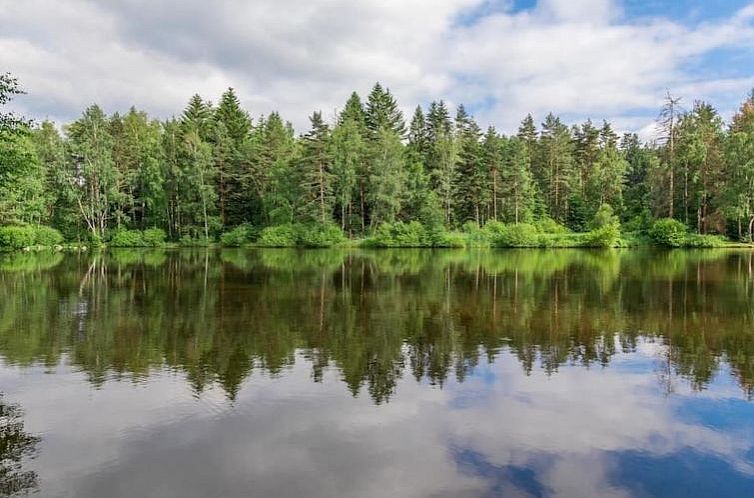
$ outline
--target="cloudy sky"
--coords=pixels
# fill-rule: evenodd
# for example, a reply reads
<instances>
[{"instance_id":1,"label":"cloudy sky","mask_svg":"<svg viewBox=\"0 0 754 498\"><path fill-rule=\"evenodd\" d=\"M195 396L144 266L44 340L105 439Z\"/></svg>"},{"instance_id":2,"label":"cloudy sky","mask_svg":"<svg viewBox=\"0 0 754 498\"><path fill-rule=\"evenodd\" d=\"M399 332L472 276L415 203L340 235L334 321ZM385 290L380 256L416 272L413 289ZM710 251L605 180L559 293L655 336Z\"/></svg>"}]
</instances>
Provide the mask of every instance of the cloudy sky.
<instances>
[{"instance_id":1,"label":"cloudy sky","mask_svg":"<svg viewBox=\"0 0 754 498\"><path fill-rule=\"evenodd\" d=\"M320 109L331 118L353 89L365 94L377 79L393 91L407 114L415 106L441 97L452 104L465 103L483 125L492 124L511 132L528 111L539 121L550 110L569 120L608 118L621 130L638 130L647 136L667 88L681 97L689 108L695 99L710 100L728 118L754 85L754 0L431 0L141 0L0 0L0 69L17 75L29 94L15 101L15 109L35 119L72 120L90 103L97 102L108 112L122 111L134 105L162 118L179 113L193 92L215 101L226 87L233 86L253 117L277 109L302 132L312 110Z\"/></svg>"}]
</instances>

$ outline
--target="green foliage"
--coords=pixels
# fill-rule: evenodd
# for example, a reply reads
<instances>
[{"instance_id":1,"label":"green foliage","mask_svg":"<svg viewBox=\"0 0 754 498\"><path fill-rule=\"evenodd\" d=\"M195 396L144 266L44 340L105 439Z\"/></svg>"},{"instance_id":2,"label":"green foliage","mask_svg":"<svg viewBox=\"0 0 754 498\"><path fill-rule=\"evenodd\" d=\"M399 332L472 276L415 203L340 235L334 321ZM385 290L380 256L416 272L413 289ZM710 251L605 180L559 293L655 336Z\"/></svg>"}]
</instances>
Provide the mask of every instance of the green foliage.
<instances>
[{"instance_id":1,"label":"green foliage","mask_svg":"<svg viewBox=\"0 0 754 498\"><path fill-rule=\"evenodd\" d=\"M406 223L401 221L392 223L382 223L375 230L372 236L367 239L363 244L368 247L419 248L425 247L446 248L456 248L465 247L469 238L469 233L457 233L449 232L440 225L427 227L416 221Z\"/></svg>"},{"instance_id":2,"label":"green foliage","mask_svg":"<svg viewBox=\"0 0 754 498\"><path fill-rule=\"evenodd\" d=\"M298 241L298 230L296 226L292 224L285 224L287 225L282 225L267 227L262 230L258 239L257 244L264 247L293 247L297 245Z\"/></svg>"},{"instance_id":3,"label":"green foliage","mask_svg":"<svg viewBox=\"0 0 754 498\"><path fill-rule=\"evenodd\" d=\"M647 233L650 229L653 222L651 212L645 207L640 213L632 218L627 222L623 224L624 232L632 232Z\"/></svg>"},{"instance_id":4,"label":"green foliage","mask_svg":"<svg viewBox=\"0 0 754 498\"><path fill-rule=\"evenodd\" d=\"M242 224L225 233L220 236L220 241L223 246L230 247L240 247L253 241L255 234L254 228L249 224Z\"/></svg>"},{"instance_id":5,"label":"green foliage","mask_svg":"<svg viewBox=\"0 0 754 498\"><path fill-rule=\"evenodd\" d=\"M522 223L505 226L501 232L495 237L495 244L498 247L513 248L540 247L540 238L536 227L530 224Z\"/></svg>"},{"instance_id":6,"label":"green foliage","mask_svg":"<svg viewBox=\"0 0 754 498\"><path fill-rule=\"evenodd\" d=\"M654 222L649 232L650 237L656 244L667 247L683 247L687 239L687 227L681 222L677 220L668 218L664 218Z\"/></svg>"},{"instance_id":7,"label":"green foliage","mask_svg":"<svg viewBox=\"0 0 754 498\"><path fill-rule=\"evenodd\" d=\"M534 222L533 224L539 232L547 234L565 234L571 232L568 228L549 217L545 217L541 219Z\"/></svg>"},{"instance_id":8,"label":"green foliage","mask_svg":"<svg viewBox=\"0 0 754 498\"><path fill-rule=\"evenodd\" d=\"M6 226L4 227L0 227L0 247L7 249L20 249L34 245L35 241L33 228L29 226Z\"/></svg>"},{"instance_id":9,"label":"green foliage","mask_svg":"<svg viewBox=\"0 0 754 498\"><path fill-rule=\"evenodd\" d=\"M190 247L194 245L194 239L189 235L183 235L179 240L179 245L183 247Z\"/></svg>"},{"instance_id":10,"label":"green foliage","mask_svg":"<svg viewBox=\"0 0 754 498\"><path fill-rule=\"evenodd\" d=\"M126 248L147 247L147 245L144 239L144 233L138 230L129 230L123 229L121 230L117 230L111 234L108 243L109 246L114 247Z\"/></svg>"},{"instance_id":11,"label":"green foliage","mask_svg":"<svg viewBox=\"0 0 754 498\"><path fill-rule=\"evenodd\" d=\"M182 247L208 247L212 245L215 241L210 237L192 237L189 235L183 235L179 240L179 245Z\"/></svg>"},{"instance_id":12,"label":"green foliage","mask_svg":"<svg viewBox=\"0 0 754 498\"><path fill-rule=\"evenodd\" d=\"M441 231L430 235L432 247L439 248L465 248L468 244L468 238L461 233Z\"/></svg>"},{"instance_id":13,"label":"green foliage","mask_svg":"<svg viewBox=\"0 0 754 498\"><path fill-rule=\"evenodd\" d=\"M44 226L26 225L21 226L6 226L0 227L0 249L10 250L21 249L28 247L39 246L51 247L63 243L63 237L56 229Z\"/></svg>"},{"instance_id":14,"label":"green foliage","mask_svg":"<svg viewBox=\"0 0 754 498\"><path fill-rule=\"evenodd\" d=\"M179 119L159 122L133 107L125 114L106 115L96 104L86 109L78 120L62 127L46 122L36 126L0 110L0 225L47 225L60 229L68 240L80 240L84 234L96 245L110 233L111 244L127 246L160 246L164 240L158 232L120 233L149 227L164 230L165 238L186 245L208 245L217 235L225 246L240 246L254 240L255 233L243 227L271 227L259 244L325 246L341 243L341 233L330 226L334 223L356 240L372 233L371 243L398 246L436 247L445 245L482 247L495 244L554 247L581 245L611 245L619 213L633 245L652 230L654 243L674 247L714 244L713 239L686 237L687 230L751 240L754 233L754 95L749 97L726 129L715 108L701 101L673 122L676 149L642 143L635 134L618 137L609 123L568 125L550 113L539 127L529 115L514 136L503 136L490 126L485 132L460 105L454 121L443 101L431 103L426 113L418 106L408 131L398 104L389 90L376 83L364 105L354 92L331 127L318 111L312 115L311 131L297 138L291 125L275 112L252 121L232 88L223 93L217 106L194 94ZM21 91L15 78L0 74L1 106ZM652 223L659 213L687 221L689 228ZM528 227L534 226L539 236L536 242Z\"/></svg>"},{"instance_id":15,"label":"green foliage","mask_svg":"<svg viewBox=\"0 0 754 498\"><path fill-rule=\"evenodd\" d=\"M609 224L594 229L587 233L582 243L582 247L607 248L615 247L618 243L621 235L619 223L607 223Z\"/></svg>"},{"instance_id":16,"label":"green foliage","mask_svg":"<svg viewBox=\"0 0 754 498\"><path fill-rule=\"evenodd\" d=\"M161 247L165 245L166 237L165 231L159 228L151 228L143 231L123 229L117 230L111 233L107 244L111 247L126 248L151 247Z\"/></svg>"},{"instance_id":17,"label":"green foliage","mask_svg":"<svg viewBox=\"0 0 754 498\"><path fill-rule=\"evenodd\" d=\"M296 241L296 245L314 248L320 248L331 247L346 241L346 236L340 227L332 223L327 223L323 224L311 224L300 226L297 231L299 236Z\"/></svg>"},{"instance_id":18,"label":"green foliage","mask_svg":"<svg viewBox=\"0 0 754 498\"><path fill-rule=\"evenodd\" d=\"M589 224L589 228L592 230L600 229L612 225L619 225L619 219L614 213L612 206L608 204L602 204L597 211Z\"/></svg>"},{"instance_id":19,"label":"green foliage","mask_svg":"<svg viewBox=\"0 0 754 498\"><path fill-rule=\"evenodd\" d=\"M34 226L35 236L35 244L37 245L51 247L51 246L60 245L63 241L63 237L59 231L51 227L45 226Z\"/></svg>"},{"instance_id":20,"label":"green foliage","mask_svg":"<svg viewBox=\"0 0 754 498\"><path fill-rule=\"evenodd\" d=\"M160 247L164 246L167 238L166 234L164 230L160 228L153 227L148 229L144 230L142 234L142 238L145 246L152 247Z\"/></svg>"},{"instance_id":21,"label":"green foliage","mask_svg":"<svg viewBox=\"0 0 754 498\"><path fill-rule=\"evenodd\" d=\"M102 237L97 233L91 232L89 232L88 235L87 239L92 248L99 248L103 246L104 245Z\"/></svg>"},{"instance_id":22,"label":"green foliage","mask_svg":"<svg viewBox=\"0 0 754 498\"><path fill-rule=\"evenodd\" d=\"M376 247L432 247L432 239L426 228L421 223L414 221L406 223L400 221L392 223L381 223L375 230L372 236L366 241L366 245ZM438 234L437 236L438 240L442 236Z\"/></svg>"},{"instance_id":23,"label":"green foliage","mask_svg":"<svg viewBox=\"0 0 754 498\"><path fill-rule=\"evenodd\" d=\"M715 248L724 246L727 242L724 237L712 235L688 234L685 241L685 247L694 248Z\"/></svg>"}]
</instances>

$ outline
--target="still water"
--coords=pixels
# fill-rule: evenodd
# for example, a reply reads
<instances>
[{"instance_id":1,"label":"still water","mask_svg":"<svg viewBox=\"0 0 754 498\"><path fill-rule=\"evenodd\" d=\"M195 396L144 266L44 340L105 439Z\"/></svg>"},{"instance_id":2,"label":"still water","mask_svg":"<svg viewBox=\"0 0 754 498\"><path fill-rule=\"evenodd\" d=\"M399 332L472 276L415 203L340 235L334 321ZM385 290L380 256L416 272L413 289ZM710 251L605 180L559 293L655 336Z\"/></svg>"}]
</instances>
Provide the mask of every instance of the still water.
<instances>
[{"instance_id":1,"label":"still water","mask_svg":"<svg viewBox=\"0 0 754 498\"><path fill-rule=\"evenodd\" d=\"M752 251L465 251L397 250L393 251L181 250L177 251L113 251L103 254L20 254L0 256L0 495L32 493L44 497L574 497L752 497L754 493L754 265Z\"/></svg>"}]
</instances>

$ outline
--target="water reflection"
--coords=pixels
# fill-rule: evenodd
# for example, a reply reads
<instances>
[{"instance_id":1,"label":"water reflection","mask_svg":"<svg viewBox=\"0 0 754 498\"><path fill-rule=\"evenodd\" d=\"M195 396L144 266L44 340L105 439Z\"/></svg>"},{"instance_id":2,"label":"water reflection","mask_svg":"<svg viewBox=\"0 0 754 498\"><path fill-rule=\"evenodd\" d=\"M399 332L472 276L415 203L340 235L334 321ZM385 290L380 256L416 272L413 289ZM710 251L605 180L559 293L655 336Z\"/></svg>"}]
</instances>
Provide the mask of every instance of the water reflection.
<instances>
[{"instance_id":1,"label":"water reflection","mask_svg":"<svg viewBox=\"0 0 754 498\"><path fill-rule=\"evenodd\" d=\"M0 392L0 496L6 497L27 493L38 486L38 478L36 472L24 469L24 461L34 456L39 438L25 432L22 409L16 404L9 404L4 401Z\"/></svg>"},{"instance_id":2,"label":"water reflection","mask_svg":"<svg viewBox=\"0 0 754 498\"><path fill-rule=\"evenodd\" d=\"M352 394L365 389L376 403L388 401L404 372L441 386L451 373L462 380L481 358L494 358L504 348L514 353L527 373L538 367L553 375L563 364L606 365L617 352L635 350L637 337L651 338L667 346L659 352L666 364L658 377L671 392L673 374L679 374L701 390L727 361L743 390L751 396L754 377L752 253L717 251L644 252L536 251L443 251L409 250L363 252L271 250L239 251L117 251L96 255L56 255L5 257L0 264L0 352L9 364L57 364L63 352L99 386L110 376L140 378L164 366L184 371L197 393L213 382L221 384L231 399L255 368L275 375L291 364L298 349L311 364L313 380L320 380L323 367L336 364Z\"/></svg>"},{"instance_id":3,"label":"water reflection","mask_svg":"<svg viewBox=\"0 0 754 498\"><path fill-rule=\"evenodd\" d=\"M97 255L5 256L0 262L0 382L8 398L23 405L26 434L43 434L38 455L21 470L36 473L41 496L182 497L205 496L382 496L737 497L754 495L754 403L750 402L754 377L754 279L751 253L735 251L395 251L185 251L114 251Z\"/></svg>"}]
</instances>

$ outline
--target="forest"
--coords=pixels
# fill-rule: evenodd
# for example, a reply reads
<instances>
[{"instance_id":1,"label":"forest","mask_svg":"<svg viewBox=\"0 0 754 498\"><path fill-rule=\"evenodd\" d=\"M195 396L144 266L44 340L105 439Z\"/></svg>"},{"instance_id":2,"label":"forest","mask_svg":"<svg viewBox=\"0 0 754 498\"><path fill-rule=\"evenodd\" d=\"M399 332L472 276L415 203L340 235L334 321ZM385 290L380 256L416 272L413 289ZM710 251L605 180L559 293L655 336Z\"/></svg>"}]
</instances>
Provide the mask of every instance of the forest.
<instances>
[{"instance_id":1,"label":"forest","mask_svg":"<svg viewBox=\"0 0 754 498\"><path fill-rule=\"evenodd\" d=\"M117 246L200 245L325 246L354 243L377 246L601 246L629 245L643 242L674 246L715 246L731 241L751 243L754 229L754 91L727 124L712 105L698 100L686 108L669 93L658 113L658 137L646 144L633 133L620 134L606 121L568 125L551 112L538 127L531 114L523 118L515 135L506 136L492 127L483 129L462 105L453 110L439 99L405 117L391 91L377 82L364 100L354 91L331 121L318 111L311 114L309 130L297 137L291 124L276 112L253 118L230 87L215 104L195 94L179 116L160 121L135 108L108 116L97 104L86 108L76 121L60 125L48 121L36 123L0 110L0 247L16 248L74 243ZM16 77L0 74L0 109L24 90Z\"/></svg>"}]
</instances>

